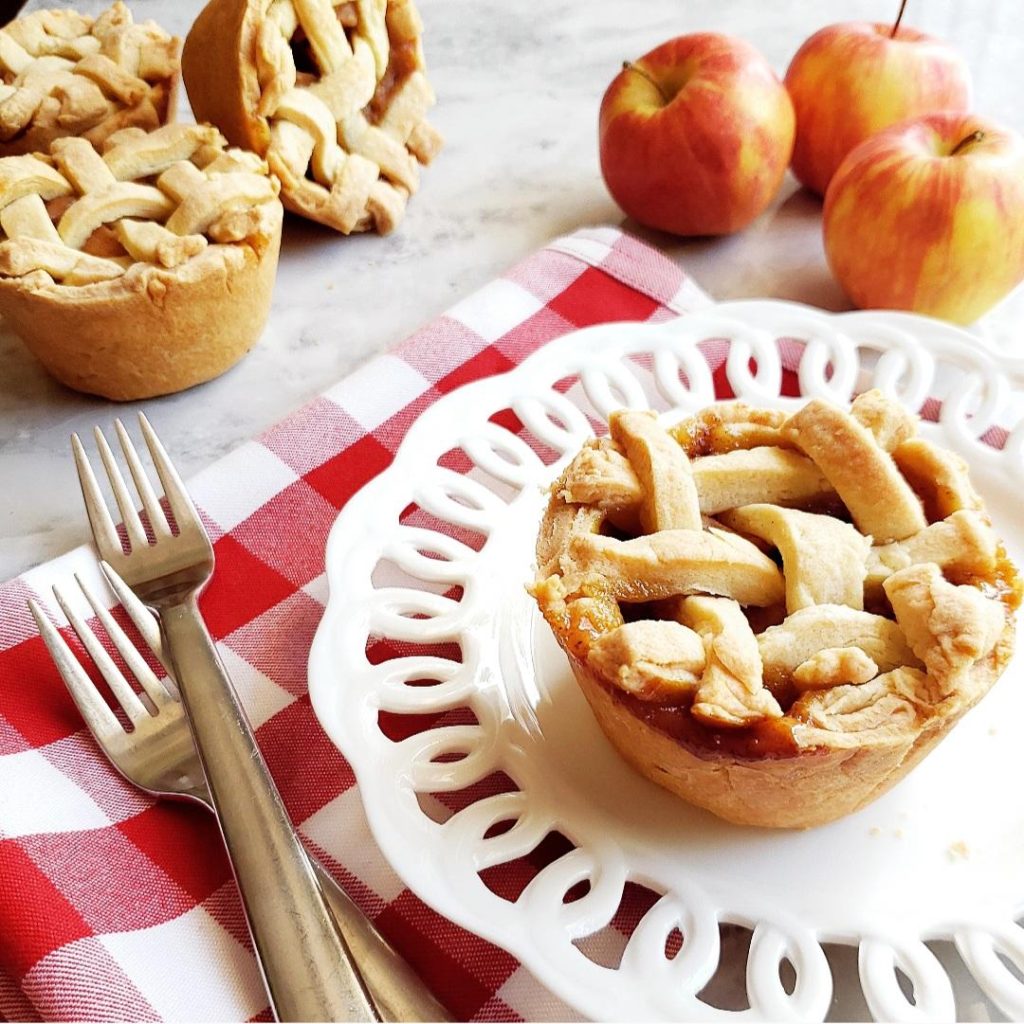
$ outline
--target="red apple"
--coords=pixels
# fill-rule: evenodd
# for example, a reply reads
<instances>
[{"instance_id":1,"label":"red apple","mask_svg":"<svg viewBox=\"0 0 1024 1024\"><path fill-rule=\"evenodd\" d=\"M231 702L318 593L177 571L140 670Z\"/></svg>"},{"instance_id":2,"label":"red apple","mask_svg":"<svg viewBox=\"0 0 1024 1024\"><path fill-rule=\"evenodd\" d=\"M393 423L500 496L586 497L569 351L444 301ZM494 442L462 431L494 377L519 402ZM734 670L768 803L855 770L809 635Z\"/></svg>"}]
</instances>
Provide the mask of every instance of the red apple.
<instances>
[{"instance_id":1,"label":"red apple","mask_svg":"<svg viewBox=\"0 0 1024 1024\"><path fill-rule=\"evenodd\" d=\"M784 80L794 105L797 127L792 163L793 174L805 185L822 196L843 158L858 144L880 130L907 119L942 110L967 112L970 104L970 78L965 62L951 46L901 24L893 37L894 26L860 21L830 25L811 36L795 54Z\"/></svg>"},{"instance_id":2,"label":"red apple","mask_svg":"<svg viewBox=\"0 0 1024 1024\"><path fill-rule=\"evenodd\" d=\"M910 310L965 324L976 319L1024 279L1024 138L974 115L939 112L889 128L857 146L845 159L831 181L825 197L823 227L826 256L837 279L857 307Z\"/></svg>"},{"instance_id":3,"label":"red apple","mask_svg":"<svg viewBox=\"0 0 1024 1024\"><path fill-rule=\"evenodd\" d=\"M605 182L614 199L627 214L644 225L681 235L719 235L741 230L763 210L777 192L790 157L794 130L793 110L787 93L765 59L747 42L721 34L701 33L671 39L633 63L627 63L605 92L600 111L600 163Z\"/></svg>"}]
</instances>

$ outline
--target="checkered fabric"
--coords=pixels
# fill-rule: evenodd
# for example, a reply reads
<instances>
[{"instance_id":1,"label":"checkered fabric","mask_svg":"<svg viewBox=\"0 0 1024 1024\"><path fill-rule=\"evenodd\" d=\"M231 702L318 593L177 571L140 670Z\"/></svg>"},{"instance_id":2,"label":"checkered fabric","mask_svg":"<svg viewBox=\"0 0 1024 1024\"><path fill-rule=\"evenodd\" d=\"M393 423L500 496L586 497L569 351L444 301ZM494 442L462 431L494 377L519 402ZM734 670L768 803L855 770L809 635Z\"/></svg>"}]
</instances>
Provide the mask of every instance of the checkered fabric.
<instances>
[{"instance_id":1,"label":"checkered fabric","mask_svg":"<svg viewBox=\"0 0 1024 1024\"><path fill-rule=\"evenodd\" d=\"M467 382L510 369L544 343L579 327L603 321L664 319L709 303L703 292L666 258L616 230L603 228L558 239L450 310L390 353L377 358L253 442L245 444L189 482L214 543L218 570L201 606L291 814L308 844L458 1019L574 1019L574 1013L545 990L513 957L451 924L425 907L392 872L369 833L351 769L322 732L311 711L306 682L306 655L327 596L322 557L328 529L350 496L386 466L415 418L438 397ZM92 550L81 547L0 587L0 1015L15 1020L269 1020L269 1011L214 818L195 806L152 799L126 784L109 766L91 739L46 653L24 602L32 595L52 609L50 586L77 571L98 579ZM651 903L640 890L625 916L637 916ZM494 880L498 889L521 889L524 880L510 876Z\"/></svg>"}]
</instances>

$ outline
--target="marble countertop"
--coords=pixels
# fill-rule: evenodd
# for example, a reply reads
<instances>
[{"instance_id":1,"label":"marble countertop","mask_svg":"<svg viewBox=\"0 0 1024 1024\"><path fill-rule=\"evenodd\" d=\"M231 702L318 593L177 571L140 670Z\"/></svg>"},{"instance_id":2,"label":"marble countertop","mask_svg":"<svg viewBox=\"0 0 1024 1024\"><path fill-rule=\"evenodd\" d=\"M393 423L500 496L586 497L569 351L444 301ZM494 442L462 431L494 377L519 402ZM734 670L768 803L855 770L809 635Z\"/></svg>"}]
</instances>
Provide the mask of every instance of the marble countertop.
<instances>
[{"instance_id":1,"label":"marble countertop","mask_svg":"<svg viewBox=\"0 0 1024 1024\"><path fill-rule=\"evenodd\" d=\"M69 451L68 435L144 408L159 429L186 478L277 420L547 241L581 226L623 222L598 173L596 113L603 90L622 62L677 34L708 28L741 35L758 46L781 75L802 39L827 22L852 18L888 19L897 5L889 0L837 0L784 8L754 0L635 0L627 5L618 0L553 0L542 9L496 0L421 0L427 61L439 100L432 119L448 140L396 234L345 238L293 217L288 220L270 322L260 342L240 365L218 380L179 395L122 406L69 392L52 381L10 332L0 328L0 578L7 578L88 539ZM710 293L720 298L779 296L838 310L848 305L824 263L820 235L820 203L788 179L775 204L745 233L718 240L682 241L624 224L681 263ZM1023 131L1024 33L1017 0L933 0L910 4L907 22L957 42L975 74L976 109ZM201 5L200 0L132 0L136 17L151 17L182 36ZM1016 297L988 321L1010 347L1023 303ZM107 2L84 0L78 7L99 12ZM33 0L28 7L53 6L55 0Z\"/></svg>"},{"instance_id":2,"label":"marble countertop","mask_svg":"<svg viewBox=\"0 0 1024 1024\"><path fill-rule=\"evenodd\" d=\"M788 179L772 207L744 233L726 239L683 241L646 231L623 218L603 186L596 157L597 110L601 95L620 64L674 35L706 28L741 35L757 45L781 74L802 40L825 23L856 18L888 20L898 5L894 0L827 0L795 6L752 0L552 0L541 6L498 0L421 0L427 61L439 101L432 119L448 141L395 235L343 237L303 221L288 219L270 322L260 342L240 365L219 379L180 395L120 406L65 390L51 380L11 333L0 326L0 579L5 579L89 539L70 453L68 435L146 409L187 478L320 392L555 236L584 226L621 223L671 256L717 298L779 297L839 310L849 305L825 266L820 235L820 203ZM1024 29L1019 0L917 0L910 4L906 22L958 43L974 74L976 110L1024 132ZM1024 350L1024 293L1020 290L987 318L982 329L1009 353ZM202 4L199 0L128 0L138 18L150 17L182 36ZM960 1009L968 1019L986 1019L992 1009L967 981ZM846 1002L836 1010L841 1019L864 1019L864 1005ZM855 975L855 951L840 949L836 956ZM108 3L85 0L78 9L98 11ZM721 982L730 991L743 985L740 975ZM55 6L57 0L33 0L28 7Z\"/></svg>"}]
</instances>

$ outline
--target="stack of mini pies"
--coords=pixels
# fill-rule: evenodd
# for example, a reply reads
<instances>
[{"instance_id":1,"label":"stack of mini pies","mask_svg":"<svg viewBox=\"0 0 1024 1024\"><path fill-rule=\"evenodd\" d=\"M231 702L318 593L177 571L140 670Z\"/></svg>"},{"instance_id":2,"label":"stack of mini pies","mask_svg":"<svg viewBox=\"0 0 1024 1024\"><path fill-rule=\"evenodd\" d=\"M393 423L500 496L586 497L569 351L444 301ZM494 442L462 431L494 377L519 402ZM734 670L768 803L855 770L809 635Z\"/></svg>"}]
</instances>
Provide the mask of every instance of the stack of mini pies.
<instances>
[{"instance_id":1,"label":"stack of mini pies","mask_svg":"<svg viewBox=\"0 0 1024 1024\"><path fill-rule=\"evenodd\" d=\"M119 0L95 20L66 9L37 11L0 29L0 313L53 375L70 387L116 400L142 399L181 390L222 374L248 351L265 327L280 244L283 207L343 233L394 230L418 184L418 170L440 150L441 138L424 118L435 97L424 74L420 19L411 0L212 0L200 14L182 46L152 21L137 25ZM178 77L183 77L198 126L173 125Z\"/></svg>"}]
</instances>

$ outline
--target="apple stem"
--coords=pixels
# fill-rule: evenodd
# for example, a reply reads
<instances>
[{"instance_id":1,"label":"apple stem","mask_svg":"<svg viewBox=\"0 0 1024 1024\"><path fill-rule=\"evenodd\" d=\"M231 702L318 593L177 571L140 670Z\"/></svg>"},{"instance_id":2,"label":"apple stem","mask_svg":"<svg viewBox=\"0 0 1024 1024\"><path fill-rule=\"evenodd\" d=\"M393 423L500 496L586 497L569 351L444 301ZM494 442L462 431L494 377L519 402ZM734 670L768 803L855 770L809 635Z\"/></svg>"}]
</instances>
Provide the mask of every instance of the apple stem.
<instances>
[{"instance_id":1,"label":"apple stem","mask_svg":"<svg viewBox=\"0 0 1024 1024\"><path fill-rule=\"evenodd\" d=\"M961 140L950 152L950 156L954 156L973 143L981 142L985 137L985 133L981 130L977 130L972 133Z\"/></svg>"},{"instance_id":2,"label":"apple stem","mask_svg":"<svg viewBox=\"0 0 1024 1024\"><path fill-rule=\"evenodd\" d=\"M622 63L623 70L637 73L652 85L659 93L666 104L670 103L672 98L666 94L659 84L652 76L639 66L627 60Z\"/></svg>"},{"instance_id":3,"label":"apple stem","mask_svg":"<svg viewBox=\"0 0 1024 1024\"><path fill-rule=\"evenodd\" d=\"M890 34L890 38L895 38L898 32L907 4L907 0L901 0L901 2L897 17Z\"/></svg>"}]
</instances>

